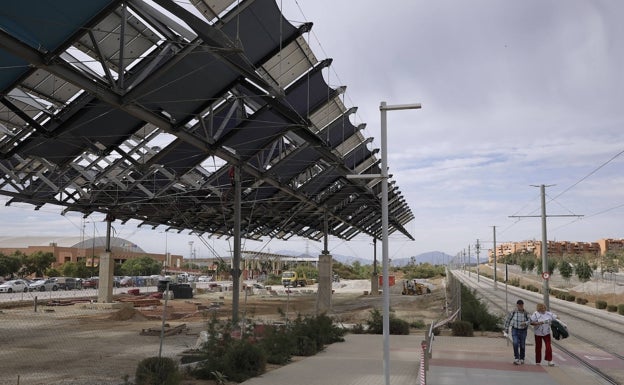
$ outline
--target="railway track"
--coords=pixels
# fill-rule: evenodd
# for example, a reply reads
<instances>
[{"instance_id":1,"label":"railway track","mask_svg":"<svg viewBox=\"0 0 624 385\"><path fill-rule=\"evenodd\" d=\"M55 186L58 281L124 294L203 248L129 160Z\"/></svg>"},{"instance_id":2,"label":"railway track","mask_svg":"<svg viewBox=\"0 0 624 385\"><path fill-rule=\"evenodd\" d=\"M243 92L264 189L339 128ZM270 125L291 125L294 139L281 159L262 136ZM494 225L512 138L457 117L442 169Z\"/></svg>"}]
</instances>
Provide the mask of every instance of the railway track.
<instances>
[{"instance_id":1,"label":"railway track","mask_svg":"<svg viewBox=\"0 0 624 385\"><path fill-rule=\"evenodd\" d=\"M553 340L553 346L568 357L592 372L609 384L624 384L624 316L608 313L603 310L594 309L586 306L551 298L550 303L551 310L569 326L571 332L569 338L559 341ZM478 283L475 274L470 275L456 270L451 273L466 286L476 290L477 295L489 304L490 308L502 315L513 309L508 303L515 303L516 298L522 298L525 302L525 308L531 313L535 304L543 301L543 295L500 283L495 288L493 280L481 276ZM567 360L564 356L561 360Z\"/></svg>"}]
</instances>

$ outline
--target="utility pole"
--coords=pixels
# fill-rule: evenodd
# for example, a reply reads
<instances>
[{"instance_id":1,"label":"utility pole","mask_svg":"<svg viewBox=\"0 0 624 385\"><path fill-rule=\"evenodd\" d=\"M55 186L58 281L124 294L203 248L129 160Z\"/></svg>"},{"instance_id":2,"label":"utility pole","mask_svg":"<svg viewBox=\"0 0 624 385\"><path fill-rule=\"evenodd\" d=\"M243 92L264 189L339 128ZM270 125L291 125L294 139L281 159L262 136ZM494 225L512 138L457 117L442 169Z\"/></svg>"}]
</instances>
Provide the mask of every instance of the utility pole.
<instances>
[{"instance_id":1,"label":"utility pole","mask_svg":"<svg viewBox=\"0 0 624 385\"><path fill-rule=\"evenodd\" d=\"M493 230L493 247L494 267L494 272L493 276L494 280L494 288L497 288L497 258L496 239L496 226L492 226Z\"/></svg>"},{"instance_id":2,"label":"utility pole","mask_svg":"<svg viewBox=\"0 0 624 385\"><path fill-rule=\"evenodd\" d=\"M470 243L468 246L468 268L469 278L471 275L471 260Z\"/></svg>"},{"instance_id":3,"label":"utility pole","mask_svg":"<svg viewBox=\"0 0 624 385\"><path fill-rule=\"evenodd\" d=\"M546 215L545 187L550 187L554 185L547 185L530 185L533 187L540 187L541 205L541 215L539 216L534 215L522 216L510 216L510 218L541 217L542 226L542 240L541 249L542 263L543 295L544 303L547 309L550 310L549 301L549 285L548 281L550 277L548 262L547 233L547 224L546 217L581 217L584 215Z\"/></svg>"},{"instance_id":4,"label":"utility pole","mask_svg":"<svg viewBox=\"0 0 624 385\"><path fill-rule=\"evenodd\" d=\"M480 252L480 248L479 239L477 239L476 242L476 246L477 264L477 282L481 281L480 280L480 274L479 270L480 262L479 256Z\"/></svg>"}]
</instances>

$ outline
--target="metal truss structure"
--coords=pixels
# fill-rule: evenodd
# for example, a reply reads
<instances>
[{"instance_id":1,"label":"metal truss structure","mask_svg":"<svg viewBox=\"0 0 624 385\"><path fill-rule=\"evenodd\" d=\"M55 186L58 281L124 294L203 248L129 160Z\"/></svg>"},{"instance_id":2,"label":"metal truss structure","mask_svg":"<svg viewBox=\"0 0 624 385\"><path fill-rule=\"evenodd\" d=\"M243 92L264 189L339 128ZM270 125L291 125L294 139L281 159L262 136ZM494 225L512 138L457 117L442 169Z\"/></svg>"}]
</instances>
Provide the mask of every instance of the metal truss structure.
<instances>
[{"instance_id":1,"label":"metal truss structure","mask_svg":"<svg viewBox=\"0 0 624 385\"><path fill-rule=\"evenodd\" d=\"M4 1L0 15L0 194L11 197L8 203L26 202L38 209L47 203L87 215L98 211L123 222L134 219L149 227L165 226L167 231L187 231L218 237L233 237L234 168L241 171L241 235L250 239L304 237L320 241L325 235L325 220L329 234L348 241L360 233L381 239L380 181L347 180L348 174L380 174L380 163L370 139L361 135L364 125L354 126L349 119L357 109L345 107L341 99L344 87L330 88L322 74L332 60L318 60L304 38L312 24L293 25L284 18L274 0L192 0L185 4L167 0L130 0L48 1ZM412 238L403 226L414 217L393 181L389 190L389 233L400 232Z\"/></svg>"}]
</instances>

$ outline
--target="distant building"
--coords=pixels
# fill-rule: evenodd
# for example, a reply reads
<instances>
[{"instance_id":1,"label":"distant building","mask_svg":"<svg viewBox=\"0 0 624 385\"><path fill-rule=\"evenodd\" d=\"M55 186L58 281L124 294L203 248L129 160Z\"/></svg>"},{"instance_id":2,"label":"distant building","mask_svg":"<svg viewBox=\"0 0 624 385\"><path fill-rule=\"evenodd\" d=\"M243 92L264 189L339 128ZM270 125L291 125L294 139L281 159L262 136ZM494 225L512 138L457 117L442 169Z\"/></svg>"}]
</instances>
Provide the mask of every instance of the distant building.
<instances>
[{"instance_id":1,"label":"distant building","mask_svg":"<svg viewBox=\"0 0 624 385\"><path fill-rule=\"evenodd\" d=\"M595 255L593 256L603 255L609 252L624 252L624 239L601 239L596 242L547 241L547 251L548 255L556 256L573 255ZM534 254L537 258L542 258L542 242L533 240L518 242L509 242L497 244L496 249L497 261L502 257L516 253L527 253ZM491 248L488 252L490 262L493 262L493 252Z\"/></svg>"},{"instance_id":2,"label":"distant building","mask_svg":"<svg viewBox=\"0 0 624 385\"><path fill-rule=\"evenodd\" d=\"M244 279L252 279L269 274L281 274L283 270L294 269L299 266L305 265L317 268L319 259L318 256L296 256L263 252L241 250L241 271ZM208 267L209 270L216 271L218 263L222 261L231 266L232 262L232 258L228 256L220 258L199 258L187 261L185 262L193 263L200 267Z\"/></svg>"},{"instance_id":3,"label":"distant building","mask_svg":"<svg viewBox=\"0 0 624 385\"><path fill-rule=\"evenodd\" d=\"M99 255L106 251L106 237L99 237L84 239L80 237L44 237L40 236L28 237L16 237L0 236L0 253L10 255L17 251L29 255L39 251L52 253L57 260L51 267L58 267L67 262L79 263L83 262L88 266L98 267L99 263ZM160 262L163 266L180 267L183 263L183 256L179 255L148 253L131 241L121 238L111 237L111 252L116 264L120 265L128 259L143 257L149 257Z\"/></svg>"}]
</instances>

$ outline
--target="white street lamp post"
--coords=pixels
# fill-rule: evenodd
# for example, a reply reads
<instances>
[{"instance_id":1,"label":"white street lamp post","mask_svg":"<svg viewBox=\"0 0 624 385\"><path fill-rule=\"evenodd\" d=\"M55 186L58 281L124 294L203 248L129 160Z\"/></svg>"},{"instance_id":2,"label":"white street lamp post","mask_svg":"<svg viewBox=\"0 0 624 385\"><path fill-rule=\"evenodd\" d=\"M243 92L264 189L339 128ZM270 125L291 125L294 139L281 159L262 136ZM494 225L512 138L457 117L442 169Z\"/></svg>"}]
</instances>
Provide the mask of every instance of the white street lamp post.
<instances>
[{"instance_id":1,"label":"white street lamp post","mask_svg":"<svg viewBox=\"0 0 624 385\"><path fill-rule=\"evenodd\" d=\"M389 293L389 279L388 272L389 258L388 235L388 186L387 145L387 111L410 109L420 109L422 104L391 105L387 105L385 101L380 102L381 122L381 172L382 194L382 266L383 281L382 283L383 299L383 352L384 360L383 364L384 372L385 385L390 385L389 353L389 304L390 300Z\"/></svg>"}]
</instances>

